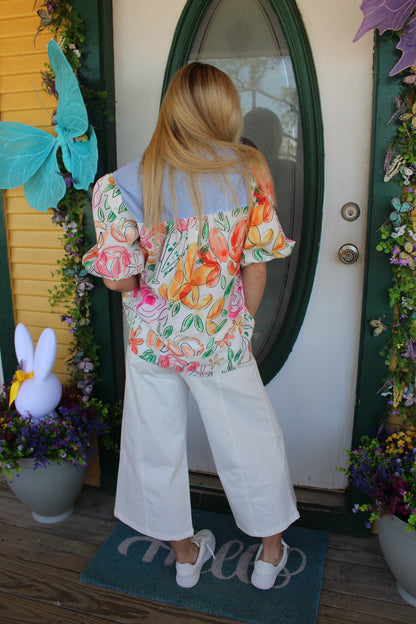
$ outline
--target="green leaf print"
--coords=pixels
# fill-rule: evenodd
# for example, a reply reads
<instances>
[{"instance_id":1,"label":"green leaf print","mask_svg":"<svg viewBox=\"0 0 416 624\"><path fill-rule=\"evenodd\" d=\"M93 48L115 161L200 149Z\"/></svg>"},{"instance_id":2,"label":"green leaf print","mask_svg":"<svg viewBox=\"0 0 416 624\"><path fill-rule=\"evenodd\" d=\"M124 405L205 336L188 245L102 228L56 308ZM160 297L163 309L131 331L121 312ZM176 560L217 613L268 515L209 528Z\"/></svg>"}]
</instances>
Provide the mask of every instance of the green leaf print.
<instances>
[{"instance_id":1,"label":"green leaf print","mask_svg":"<svg viewBox=\"0 0 416 624\"><path fill-rule=\"evenodd\" d=\"M221 278L221 288L224 290L226 287L226 279L224 275Z\"/></svg>"},{"instance_id":2,"label":"green leaf print","mask_svg":"<svg viewBox=\"0 0 416 624\"><path fill-rule=\"evenodd\" d=\"M237 362L240 358L241 357L242 351L240 348L239 350L234 356L234 362Z\"/></svg>"},{"instance_id":3,"label":"green leaf print","mask_svg":"<svg viewBox=\"0 0 416 624\"><path fill-rule=\"evenodd\" d=\"M175 316L180 310L181 306L179 302L177 302L173 305L172 310L172 316Z\"/></svg>"},{"instance_id":4,"label":"green leaf print","mask_svg":"<svg viewBox=\"0 0 416 624\"><path fill-rule=\"evenodd\" d=\"M216 346L208 350L203 353L202 358L206 358L210 356L215 352L216 348Z\"/></svg>"},{"instance_id":5,"label":"green leaf print","mask_svg":"<svg viewBox=\"0 0 416 624\"><path fill-rule=\"evenodd\" d=\"M230 231L230 226L228 218L224 213L218 213L218 214L215 220L216 224L220 230L226 231Z\"/></svg>"},{"instance_id":6,"label":"green leaf print","mask_svg":"<svg viewBox=\"0 0 416 624\"><path fill-rule=\"evenodd\" d=\"M195 315L194 318L194 324L197 330L201 332L205 331L204 330L204 325L201 319L198 315Z\"/></svg>"},{"instance_id":7,"label":"green leaf print","mask_svg":"<svg viewBox=\"0 0 416 624\"><path fill-rule=\"evenodd\" d=\"M204 225L202 229L202 234L203 240L208 241L209 229L208 221L205 221Z\"/></svg>"},{"instance_id":8,"label":"green leaf print","mask_svg":"<svg viewBox=\"0 0 416 624\"><path fill-rule=\"evenodd\" d=\"M214 333L217 334L222 328L227 321L227 319L223 319L225 320L221 321L217 327Z\"/></svg>"},{"instance_id":9,"label":"green leaf print","mask_svg":"<svg viewBox=\"0 0 416 624\"><path fill-rule=\"evenodd\" d=\"M235 278L233 278L228 285L224 292L224 298L228 298L227 297L230 293L232 289L234 284Z\"/></svg>"},{"instance_id":10,"label":"green leaf print","mask_svg":"<svg viewBox=\"0 0 416 624\"><path fill-rule=\"evenodd\" d=\"M233 360L234 358L234 353L232 349L230 347L228 350L228 358L229 360Z\"/></svg>"},{"instance_id":11,"label":"green leaf print","mask_svg":"<svg viewBox=\"0 0 416 624\"><path fill-rule=\"evenodd\" d=\"M253 253L254 258L259 262L262 262L263 260L262 254L262 250L258 249L256 249Z\"/></svg>"},{"instance_id":12,"label":"green leaf print","mask_svg":"<svg viewBox=\"0 0 416 624\"><path fill-rule=\"evenodd\" d=\"M110 210L107 216L107 221L111 223L112 222L116 219L116 215L111 211Z\"/></svg>"},{"instance_id":13,"label":"green leaf print","mask_svg":"<svg viewBox=\"0 0 416 624\"><path fill-rule=\"evenodd\" d=\"M127 211L127 209L123 203L122 202L119 206L118 213L120 214L126 211Z\"/></svg>"},{"instance_id":14,"label":"green leaf print","mask_svg":"<svg viewBox=\"0 0 416 624\"><path fill-rule=\"evenodd\" d=\"M211 338L207 345L206 344L206 349L209 350L213 346L215 341L214 338Z\"/></svg>"},{"instance_id":15,"label":"green leaf print","mask_svg":"<svg viewBox=\"0 0 416 624\"><path fill-rule=\"evenodd\" d=\"M104 213L101 207L99 207L98 211L98 215L99 221L104 222L105 219L104 214Z\"/></svg>"},{"instance_id":16,"label":"green leaf print","mask_svg":"<svg viewBox=\"0 0 416 624\"><path fill-rule=\"evenodd\" d=\"M139 358L151 363L155 363L156 361L156 356L153 351L149 349L150 350L146 350Z\"/></svg>"},{"instance_id":17,"label":"green leaf print","mask_svg":"<svg viewBox=\"0 0 416 624\"><path fill-rule=\"evenodd\" d=\"M191 314L189 314L183 321L181 329L181 332L183 332L190 328L193 322L193 315Z\"/></svg>"},{"instance_id":18,"label":"green leaf print","mask_svg":"<svg viewBox=\"0 0 416 624\"><path fill-rule=\"evenodd\" d=\"M171 335L173 331L173 326L168 326L163 333L163 337L165 338L169 338Z\"/></svg>"}]
</instances>

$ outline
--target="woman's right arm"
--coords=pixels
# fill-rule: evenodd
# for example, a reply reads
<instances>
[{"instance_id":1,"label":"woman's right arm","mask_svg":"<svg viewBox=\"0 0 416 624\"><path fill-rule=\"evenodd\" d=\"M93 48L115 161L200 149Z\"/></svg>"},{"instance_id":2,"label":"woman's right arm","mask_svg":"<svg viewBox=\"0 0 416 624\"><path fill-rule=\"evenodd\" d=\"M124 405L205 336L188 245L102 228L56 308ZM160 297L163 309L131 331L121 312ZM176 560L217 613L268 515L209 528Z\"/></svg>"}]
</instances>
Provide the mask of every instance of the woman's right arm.
<instances>
[{"instance_id":1,"label":"woman's right arm","mask_svg":"<svg viewBox=\"0 0 416 624\"><path fill-rule=\"evenodd\" d=\"M103 281L106 287L110 290L120 292L127 292L135 290L139 286L140 282L139 275L135 275L130 277L122 279L116 280L112 280L107 278L103 278Z\"/></svg>"}]
</instances>

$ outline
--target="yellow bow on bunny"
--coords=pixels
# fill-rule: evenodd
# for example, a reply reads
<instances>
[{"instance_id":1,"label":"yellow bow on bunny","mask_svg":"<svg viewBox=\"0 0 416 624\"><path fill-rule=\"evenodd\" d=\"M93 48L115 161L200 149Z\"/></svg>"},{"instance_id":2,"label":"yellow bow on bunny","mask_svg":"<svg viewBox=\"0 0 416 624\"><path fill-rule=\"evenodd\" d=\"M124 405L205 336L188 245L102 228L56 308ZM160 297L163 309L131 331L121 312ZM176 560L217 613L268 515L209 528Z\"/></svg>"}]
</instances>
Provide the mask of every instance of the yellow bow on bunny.
<instances>
[{"instance_id":1,"label":"yellow bow on bunny","mask_svg":"<svg viewBox=\"0 0 416 624\"><path fill-rule=\"evenodd\" d=\"M9 408L13 402L16 398L19 390L20 384L24 381L30 379L34 376L34 372L24 373L21 369L17 369L15 373L11 387L10 391L9 404Z\"/></svg>"}]
</instances>

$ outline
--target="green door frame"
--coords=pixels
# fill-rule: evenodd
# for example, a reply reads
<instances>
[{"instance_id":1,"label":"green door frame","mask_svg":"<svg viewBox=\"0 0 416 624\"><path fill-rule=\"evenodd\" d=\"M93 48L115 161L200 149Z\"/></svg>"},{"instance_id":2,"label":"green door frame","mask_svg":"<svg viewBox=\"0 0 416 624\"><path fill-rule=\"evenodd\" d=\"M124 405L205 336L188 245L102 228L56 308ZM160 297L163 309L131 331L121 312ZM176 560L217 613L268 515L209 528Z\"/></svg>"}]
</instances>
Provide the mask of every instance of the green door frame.
<instances>
[{"instance_id":1,"label":"green door frame","mask_svg":"<svg viewBox=\"0 0 416 624\"><path fill-rule=\"evenodd\" d=\"M0 290L1 294L0 301L0 346L1 362L4 378L6 384L10 382L16 369L16 359L12 337L14 333L14 324L13 303L10 279L9 260L7 250L7 243L5 218L3 197L3 193L0 188Z\"/></svg>"},{"instance_id":2,"label":"green door frame","mask_svg":"<svg viewBox=\"0 0 416 624\"><path fill-rule=\"evenodd\" d=\"M96 385L95 393L97 397L106 402L112 402L123 396L124 386L124 349L121 299L120 295L105 288L101 279L94 279L95 288L91 291L92 315L95 338L100 346L99 355L100 364L98 372L100 378ZM74 7L83 21L84 49L80 77L83 83L94 90L107 92L108 113L114 115L115 102L112 1L106 0L74 0ZM116 155L115 124L108 116L89 108L89 118L95 129L98 139L99 157L97 178L116 169ZM87 239L91 245L96 244L95 232L91 208L91 201L89 196L84 213L84 231Z\"/></svg>"},{"instance_id":3,"label":"green door frame","mask_svg":"<svg viewBox=\"0 0 416 624\"><path fill-rule=\"evenodd\" d=\"M391 210L391 198L395 196L401 197L401 187L395 182L384 183L384 162L387 148L395 132L395 123L388 123L396 111L396 99L402 88L401 76L390 77L389 72L397 61L398 52L388 36L376 36L374 50L372 132L367 230L360 349L356 395L356 405L352 446L356 446L361 436L377 427L384 412L385 400L378 392L387 373L384 357L380 355L381 348L391 337L391 330L375 338L370 331L369 320L381 317L387 326L391 327L393 316L388 300L388 289L391 285L392 277L388 256L375 250L380 238L379 229Z\"/></svg>"}]
</instances>

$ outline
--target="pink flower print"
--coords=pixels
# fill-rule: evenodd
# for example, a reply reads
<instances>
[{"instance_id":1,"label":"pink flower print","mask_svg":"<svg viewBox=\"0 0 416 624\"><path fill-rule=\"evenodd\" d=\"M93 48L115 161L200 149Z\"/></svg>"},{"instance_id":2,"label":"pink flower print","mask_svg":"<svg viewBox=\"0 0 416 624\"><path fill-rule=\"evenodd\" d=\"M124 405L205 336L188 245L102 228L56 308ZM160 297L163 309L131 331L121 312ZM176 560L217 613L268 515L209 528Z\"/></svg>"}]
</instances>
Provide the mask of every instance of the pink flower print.
<instances>
[{"instance_id":1,"label":"pink flower print","mask_svg":"<svg viewBox=\"0 0 416 624\"><path fill-rule=\"evenodd\" d=\"M160 247L163 242L163 238L165 234L166 228L165 224L161 223L158 227L157 236L152 228L147 228L143 226L140 231L140 241L143 248L149 250L156 249Z\"/></svg>"},{"instance_id":2,"label":"pink flower print","mask_svg":"<svg viewBox=\"0 0 416 624\"><path fill-rule=\"evenodd\" d=\"M153 234L152 229L147 229L143 227L140 232L140 241L143 248L150 250L152 246L152 240Z\"/></svg>"},{"instance_id":3,"label":"pink flower print","mask_svg":"<svg viewBox=\"0 0 416 624\"><path fill-rule=\"evenodd\" d=\"M163 321L167 318L169 304L167 300L155 294L147 284L142 283L140 287L140 293L142 297L142 301L136 305L136 309L141 318L147 322Z\"/></svg>"},{"instance_id":4,"label":"pink flower print","mask_svg":"<svg viewBox=\"0 0 416 624\"><path fill-rule=\"evenodd\" d=\"M178 372L183 372L190 366L187 362L179 358L173 354L166 354L168 355L161 356L158 363L160 367L167 369L172 369Z\"/></svg>"},{"instance_id":5,"label":"pink flower print","mask_svg":"<svg viewBox=\"0 0 416 624\"><path fill-rule=\"evenodd\" d=\"M196 372L200 366L200 363L196 362L192 362L186 367L185 372L189 373Z\"/></svg>"},{"instance_id":6,"label":"pink flower print","mask_svg":"<svg viewBox=\"0 0 416 624\"><path fill-rule=\"evenodd\" d=\"M94 264L94 268L96 272L103 277L119 279L131 262L131 257L127 250L120 246L112 246L114 247L109 247L104 251L99 252L98 256Z\"/></svg>"},{"instance_id":7,"label":"pink flower print","mask_svg":"<svg viewBox=\"0 0 416 624\"><path fill-rule=\"evenodd\" d=\"M196 218L194 217L190 217L192 218L183 219L179 219L177 222L177 227L178 231L183 232L188 231L188 229L192 229L192 228L196 222Z\"/></svg>"},{"instance_id":8,"label":"pink flower print","mask_svg":"<svg viewBox=\"0 0 416 624\"><path fill-rule=\"evenodd\" d=\"M244 306L244 298L242 284L241 274L239 273L236 278L230 299L229 312L229 316L232 320L236 318L243 312Z\"/></svg>"}]
</instances>

